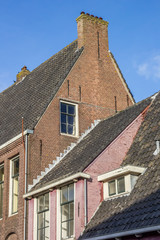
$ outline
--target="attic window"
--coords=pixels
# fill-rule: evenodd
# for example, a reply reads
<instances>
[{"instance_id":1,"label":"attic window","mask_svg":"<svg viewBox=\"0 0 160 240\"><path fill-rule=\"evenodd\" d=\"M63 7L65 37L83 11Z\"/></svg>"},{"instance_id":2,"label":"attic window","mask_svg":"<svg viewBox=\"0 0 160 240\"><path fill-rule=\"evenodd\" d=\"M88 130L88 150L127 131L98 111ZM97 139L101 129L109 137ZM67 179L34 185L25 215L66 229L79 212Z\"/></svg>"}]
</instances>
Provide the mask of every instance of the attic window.
<instances>
[{"instance_id":1,"label":"attic window","mask_svg":"<svg viewBox=\"0 0 160 240\"><path fill-rule=\"evenodd\" d=\"M77 104L69 103L70 102L61 101L60 104L60 112L61 122L60 124L61 134L65 134L75 136L79 135L78 134L78 108Z\"/></svg>"},{"instance_id":2,"label":"attic window","mask_svg":"<svg viewBox=\"0 0 160 240\"><path fill-rule=\"evenodd\" d=\"M137 181L139 175L144 172L145 168L138 167L132 166L126 166L115 170L99 176L98 179L98 181L102 181L103 182L103 186L104 198L108 198L112 197L117 196L131 192L135 185Z\"/></svg>"}]
</instances>

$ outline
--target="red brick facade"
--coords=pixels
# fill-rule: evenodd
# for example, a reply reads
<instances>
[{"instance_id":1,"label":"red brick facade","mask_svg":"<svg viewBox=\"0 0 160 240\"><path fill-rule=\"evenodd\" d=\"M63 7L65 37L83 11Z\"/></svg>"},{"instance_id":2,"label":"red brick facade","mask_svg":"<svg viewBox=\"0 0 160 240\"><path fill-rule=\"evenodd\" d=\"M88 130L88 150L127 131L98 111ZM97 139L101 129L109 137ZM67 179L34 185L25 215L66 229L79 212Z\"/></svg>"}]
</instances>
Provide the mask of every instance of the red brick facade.
<instances>
[{"instance_id":1,"label":"red brick facade","mask_svg":"<svg viewBox=\"0 0 160 240\"><path fill-rule=\"evenodd\" d=\"M114 114L116 109L117 111L124 109L129 105L133 105L134 101L111 54L108 50L108 41L107 22L93 17L83 14L77 19L78 25L78 41L79 47L84 46L84 50L79 58L64 81L62 85L54 98L48 106L45 112L34 129L33 135L29 135L28 156L28 183L32 184L34 178L52 162L71 143L76 141L77 137L68 136L60 134L60 100L78 104L78 112L79 134L80 135L97 119L102 119ZM24 203L23 199L24 189L24 148L21 140L19 138L18 143L13 143L0 150L0 164L4 163L5 174L4 183L3 212L3 218L0 222L0 239L7 239L11 240L19 239L23 239L24 229ZM9 194L10 172L10 158L18 154L20 155L19 189L18 212L16 215L9 217Z\"/></svg>"}]
</instances>

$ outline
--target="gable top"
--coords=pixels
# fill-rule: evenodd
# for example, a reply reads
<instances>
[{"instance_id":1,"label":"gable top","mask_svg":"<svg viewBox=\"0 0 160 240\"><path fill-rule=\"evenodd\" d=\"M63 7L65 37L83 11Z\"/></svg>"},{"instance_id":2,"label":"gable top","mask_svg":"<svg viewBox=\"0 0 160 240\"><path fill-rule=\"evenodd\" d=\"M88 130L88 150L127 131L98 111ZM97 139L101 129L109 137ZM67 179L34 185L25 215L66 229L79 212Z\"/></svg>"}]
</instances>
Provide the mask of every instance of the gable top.
<instances>
[{"instance_id":1,"label":"gable top","mask_svg":"<svg viewBox=\"0 0 160 240\"><path fill-rule=\"evenodd\" d=\"M113 116L106 119L102 121L91 131L74 147L71 151L42 178L34 187L32 187L30 192L44 187L51 183L55 182L79 172L83 172L88 165L112 142L135 118L139 116L139 115L151 102L151 97L143 101L128 108L118 113Z\"/></svg>"},{"instance_id":2,"label":"gable top","mask_svg":"<svg viewBox=\"0 0 160 240\"><path fill-rule=\"evenodd\" d=\"M143 233L155 230L155 231L160 229L159 222L160 224L160 180L159 182L160 171L159 154L155 155L153 154L156 148L156 142L157 136L160 136L160 92L154 100L147 113L144 120L141 125L132 145L129 150L126 157L121 166L124 167L128 164L141 167L145 167L146 171L139 177L135 186L130 195L103 201L96 213L89 223L80 239L108 239L125 236L138 233Z\"/></svg>"},{"instance_id":3,"label":"gable top","mask_svg":"<svg viewBox=\"0 0 160 240\"><path fill-rule=\"evenodd\" d=\"M46 109L48 105L51 101L57 92L63 82L76 61L79 57L83 50L83 48L77 50L77 41L75 41L69 45L53 56L39 66L35 69L20 82L11 86L0 94L0 127L1 131L0 138L0 146L4 143L21 133L22 129L22 116L24 123L24 130L29 129L33 129Z\"/></svg>"}]
</instances>

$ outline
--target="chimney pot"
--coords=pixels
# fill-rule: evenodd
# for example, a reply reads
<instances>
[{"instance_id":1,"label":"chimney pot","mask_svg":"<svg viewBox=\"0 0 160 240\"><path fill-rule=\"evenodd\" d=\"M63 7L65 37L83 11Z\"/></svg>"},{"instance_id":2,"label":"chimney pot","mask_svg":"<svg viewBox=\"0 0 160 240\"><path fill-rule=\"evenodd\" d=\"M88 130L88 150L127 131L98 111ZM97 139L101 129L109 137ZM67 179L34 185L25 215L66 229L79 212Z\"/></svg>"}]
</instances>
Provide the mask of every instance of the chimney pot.
<instances>
[{"instance_id":1,"label":"chimney pot","mask_svg":"<svg viewBox=\"0 0 160 240\"><path fill-rule=\"evenodd\" d=\"M85 14L85 12L83 11L79 14Z\"/></svg>"},{"instance_id":2,"label":"chimney pot","mask_svg":"<svg viewBox=\"0 0 160 240\"><path fill-rule=\"evenodd\" d=\"M98 18L96 15L95 18Z\"/></svg>"},{"instance_id":3,"label":"chimney pot","mask_svg":"<svg viewBox=\"0 0 160 240\"><path fill-rule=\"evenodd\" d=\"M90 15L93 17L94 17L94 15Z\"/></svg>"},{"instance_id":4,"label":"chimney pot","mask_svg":"<svg viewBox=\"0 0 160 240\"><path fill-rule=\"evenodd\" d=\"M21 72L18 72L17 76L16 83L21 81L31 72L26 68L28 67L24 66L21 68Z\"/></svg>"},{"instance_id":5,"label":"chimney pot","mask_svg":"<svg viewBox=\"0 0 160 240\"><path fill-rule=\"evenodd\" d=\"M88 14L87 12L86 15L90 16L89 12Z\"/></svg>"},{"instance_id":6,"label":"chimney pot","mask_svg":"<svg viewBox=\"0 0 160 240\"><path fill-rule=\"evenodd\" d=\"M99 19L103 20L102 16L101 18L100 16Z\"/></svg>"}]
</instances>

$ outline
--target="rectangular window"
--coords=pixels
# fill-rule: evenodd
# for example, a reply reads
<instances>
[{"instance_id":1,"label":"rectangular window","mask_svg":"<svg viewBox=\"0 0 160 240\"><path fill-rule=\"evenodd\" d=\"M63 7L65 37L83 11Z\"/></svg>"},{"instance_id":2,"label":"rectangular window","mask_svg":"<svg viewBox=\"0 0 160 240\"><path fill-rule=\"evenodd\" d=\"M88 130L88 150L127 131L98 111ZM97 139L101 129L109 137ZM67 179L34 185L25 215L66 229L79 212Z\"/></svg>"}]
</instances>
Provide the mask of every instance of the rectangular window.
<instances>
[{"instance_id":1,"label":"rectangular window","mask_svg":"<svg viewBox=\"0 0 160 240\"><path fill-rule=\"evenodd\" d=\"M49 231L49 193L46 194L39 197L38 198L37 215L37 240L45 240L49 239L50 234Z\"/></svg>"},{"instance_id":2,"label":"rectangular window","mask_svg":"<svg viewBox=\"0 0 160 240\"><path fill-rule=\"evenodd\" d=\"M18 210L18 193L19 177L19 156L14 157L16 158L11 159L11 196L12 200L11 209L11 214L13 214L17 212Z\"/></svg>"},{"instance_id":3,"label":"rectangular window","mask_svg":"<svg viewBox=\"0 0 160 240\"><path fill-rule=\"evenodd\" d=\"M4 181L4 165L0 165L0 220L3 216L3 195Z\"/></svg>"},{"instance_id":4,"label":"rectangular window","mask_svg":"<svg viewBox=\"0 0 160 240\"><path fill-rule=\"evenodd\" d=\"M66 186L62 188L61 189L61 239L66 239L72 237L73 237L74 233L74 184L73 184Z\"/></svg>"},{"instance_id":5,"label":"rectangular window","mask_svg":"<svg viewBox=\"0 0 160 240\"><path fill-rule=\"evenodd\" d=\"M77 135L76 123L77 119L77 113L76 106L77 105L63 102L60 102L61 121L61 133L72 135Z\"/></svg>"},{"instance_id":6,"label":"rectangular window","mask_svg":"<svg viewBox=\"0 0 160 240\"><path fill-rule=\"evenodd\" d=\"M123 177L116 179L109 182L108 181L108 186L109 196L115 195L125 192L125 178Z\"/></svg>"}]
</instances>

